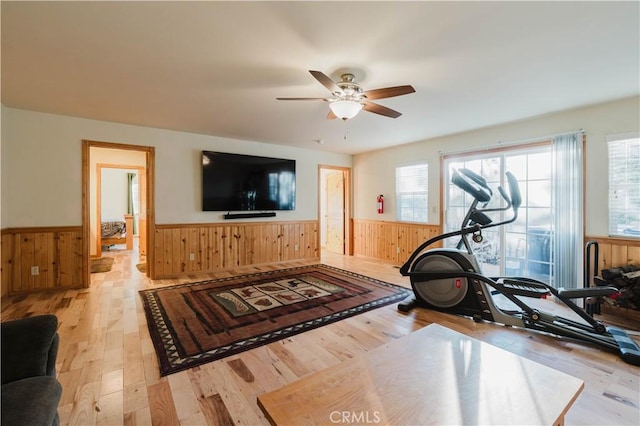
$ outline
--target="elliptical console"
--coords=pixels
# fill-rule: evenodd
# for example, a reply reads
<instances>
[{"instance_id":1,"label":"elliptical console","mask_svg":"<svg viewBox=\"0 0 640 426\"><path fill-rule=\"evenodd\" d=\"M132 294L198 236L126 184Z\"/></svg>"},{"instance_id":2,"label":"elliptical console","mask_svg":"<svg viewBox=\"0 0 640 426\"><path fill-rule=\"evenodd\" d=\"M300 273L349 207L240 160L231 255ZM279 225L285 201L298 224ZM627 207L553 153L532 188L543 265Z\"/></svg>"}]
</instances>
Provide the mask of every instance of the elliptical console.
<instances>
[{"instance_id":1,"label":"elliptical console","mask_svg":"<svg viewBox=\"0 0 640 426\"><path fill-rule=\"evenodd\" d=\"M509 188L509 196L501 186L497 190L507 205L503 208L486 208L493 195L489 186L483 177L467 169L453 171L452 182L474 198L464 219L460 230L443 234L433 238L420 245L400 268L401 275L410 277L415 297L402 302L397 306L400 311L406 312L417 306L440 311L471 317L476 321L489 321L546 332L595 344L619 353L625 362L640 366L640 347L621 329L606 326L589 315L570 299L583 298L618 292L615 287L597 287L572 290L568 292L556 289L541 281L524 277L484 277L467 236L471 235L474 242L482 242L482 230L507 224L515 221L522 201L517 180L510 172L505 173ZM584 322L580 322L543 312L528 306L520 297L539 298L551 294L578 315ZM493 301L492 294L501 294L520 309L507 311L498 307ZM456 249L446 248L426 249L432 244L453 237L461 237ZM513 215L508 219L494 223L488 213L511 210Z\"/></svg>"}]
</instances>

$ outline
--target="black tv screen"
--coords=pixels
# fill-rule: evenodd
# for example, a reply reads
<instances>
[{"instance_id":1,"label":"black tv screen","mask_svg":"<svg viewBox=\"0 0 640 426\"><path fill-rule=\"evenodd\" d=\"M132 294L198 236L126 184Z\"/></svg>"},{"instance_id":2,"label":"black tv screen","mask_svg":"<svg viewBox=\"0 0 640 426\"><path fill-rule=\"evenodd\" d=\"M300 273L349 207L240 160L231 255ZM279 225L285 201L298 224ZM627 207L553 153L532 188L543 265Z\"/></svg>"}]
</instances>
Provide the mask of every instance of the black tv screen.
<instances>
[{"instance_id":1,"label":"black tv screen","mask_svg":"<svg viewBox=\"0 0 640 426\"><path fill-rule=\"evenodd\" d=\"M295 160L206 151L202 151L202 203L204 211L248 211L295 210L296 187Z\"/></svg>"}]
</instances>

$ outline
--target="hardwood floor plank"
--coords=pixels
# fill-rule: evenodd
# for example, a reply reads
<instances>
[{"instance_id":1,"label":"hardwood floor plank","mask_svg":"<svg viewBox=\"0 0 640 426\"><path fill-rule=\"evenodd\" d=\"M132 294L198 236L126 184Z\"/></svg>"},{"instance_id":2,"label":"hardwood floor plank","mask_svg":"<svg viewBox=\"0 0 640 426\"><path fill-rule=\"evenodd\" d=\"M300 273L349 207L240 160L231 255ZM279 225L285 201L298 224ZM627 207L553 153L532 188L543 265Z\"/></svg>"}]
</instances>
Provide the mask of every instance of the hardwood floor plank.
<instances>
[{"instance_id":1,"label":"hardwood floor plank","mask_svg":"<svg viewBox=\"0 0 640 426\"><path fill-rule=\"evenodd\" d=\"M215 373L209 364L205 364L188 370L186 372L190 380L192 387L194 393L199 400L219 393L218 384L215 380Z\"/></svg>"},{"instance_id":2,"label":"hardwood floor plank","mask_svg":"<svg viewBox=\"0 0 640 426\"><path fill-rule=\"evenodd\" d=\"M100 395L105 395L116 392L122 392L124 379L123 378L123 369L118 369L102 374L102 377L100 391Z\"/></svg>"},{"instance_id":3,"label":"hardwood floor plank","mask_svg":"<svg viewBox=\"0 0 640 426\"><path fill-rule=\"evenodd\" d=\"M256 383L258 383L260 387L266 391L274 390L286 384L286 382L281 375L276 373L274 369L267 367L259 356L257 350L250 351L244 352L237 356L251 373L251 375ZM266 352L265 348L262 352Z\"/></svg>"},{"instance_id":4,"label":"hardwood floor plank","mask_svg":"<svg viewBox=\"0 0 640 426\"><path fill-rule=\"evenodd\" d=\"M123 415L123 390L100 396L98 403L99 409L96 416L96 424L108 426L115 425L122 423Z\"/></svg>"},{"instance_id":5,"label":"hardwood floor plank","mask_svg":"<svg viewBox=\"0 0 640 426\"><path fill-rule=\"evenodd\" d=\"M152 424L160 426L170 426L178 424L179 420L174 401L168 381L163 380L147 387Z\"/></svg>"},{"instance_id":6,"label":"hardwood floor plank","mask_svg":"<svg viewBox=\"0 0 640 426\"><path fill-rule=\"evenodd\" d=\"M73 406L72 402L71 404L61 405L58 406L58 412L60 425L66 425L70 424L70 418L73 407Z\"/></svg>"},{"instance_id":7,"label":"hardwood floor plank","mask_svg":"<svg viewBox=\"0 0 640 426\"><path fill-rule=\"evenodd\" d=\"M301 360L296 357L285 345L285 341L278 341L267 345L269 350L279 359L282 364L286 365L289 370L297 377L301 377L311 372L308 366Z\"/></svg>"},{"instance_id":8,"label":"hardwood floor plank","mask_svg":"<svg viewBox=\"0 0 640 426\"><path fill-rule=\"evenodd\" d=\"M87 352L88 342L84 341L79 343L73 343L68 347L64 356L64 361L61 368L61 372L82 368L83 363L84 364Z\"/></svg>"},{"instance_id":9,"label":"hardwood floor plank","mask_svg":"<svg viewBox=\"0 0 640 426\"><path fill-rule=\"evenodd\" d=\"M155 353L143 355L143 361L145 380L148 385L154 384L161 380L157 358Z\"/></svg>"},{"instance_id":10,"label":"hardwood floor plank","mask_svg":"<svg viewBox=\"0 0 640 426\"><path fill-rule=\"evenodd\" d=\"M239 424L254 425L263 424L265 420L261 411L257 406L257 402L248 400L244 395L242 387L236 379L237 377L229 367L223 362L216 362L212 367L217 385L221 392L219 394L224 404L235 423Z\"/></svg>"},{"instance_id":11,"label":"hardwood floor plank","mask_svg":"<svg viewBox=\"0 0 640 426\"><path fill-rule=\"evenodd\" d=\"M357 348L350 347L341 339L327 327L321 327L315 330L316 342L335 358L339 361L343 361L352 358L359 352Z\"/></svg>"},{"instance_id":12,"label":"hardwood floor plank","mask_svg":"<svg viewBox=\"0 0 640 426\"><path fill-rule=\"evenodd\" d=\"M126 387L125 386L123 397L124 401L123 410L125 417L129 414L134 414L135 418L135 413L146 408L148 410L149 405L148 400L147 385L143 382Z\"/></svg>"},{"instance_id":13,"label":"hardwood floor plank","mask_svg":"<svg viewBox=\"0 0 640 426\"><path fill-rule=\"evenodd\" d=\"M85 361L102 360L104 357L105 348L106 344L106 328L94 328L89 338L87 352L85 357Z\"/></svg>"},{"instance_id":14,"label":"hardwood floor plank","mask_svg":"<svg viewBox=\"0 0 640 426\"><path fill-rule=\"evenodd\" d=\"M148 407L133 412L125 413L123 421L123 426L149 426L153 425L150 411Z\"/></svg>"},{"instance_id":15,"label":"hardwood floor plank","mask_svg":"<svg viewBox=\"0 0 640 426\"><path fill-rule=\"evenodd\" d=\"M314 370L317 370L327 368L339 362L339 359L332 354L321 345L319 344L318 329L316 329L309 332L299 335L297 339L288 343L289 345L296 344L295 349L291 348L296 354L297 358L299 359Z\"/></svg>"},{"instance_id":16,"label":"hardwood floor plank","mask_svg":"<svg viewBox=\"0 0 640 426\"><path fill-rule=\"evenodd\" d=\"M100 409L98 404L100 389L100 382L92 382L81 385L75 392L73 407L69 419L69 424L74 425L90 425L97 424L97 414Z\"/></svg>"},{"instance_id":17,"label":"hardwood floor plank","mask_svg":"<svg viewBox=\"0 0 640 426\"><path fill-rule=\"evenodd\" d=\"M61 400L59 404L61 406L73 404L76 399L76 392L81 384L82 383L90 383L88 382L80 382L82 370L78 369L69 371L58 373L58 379L62 387L62 393Z\"/></svg>"},{"instance_id":18,"label":"hardwood floor plank","mask_svg":"<svg viewBox=\"0 0 640 426\"><path fill-rule=\"evenodd\" d=\"M82 383L98 382L101 381L103 368L103 359L96 360L92 360L86 361L82 367L79 382Z\"/></svg>"},{"instance_id":19,"label":"hardwood floor plank","mask_svg":"<svg viewBox=\"0 0 640 426\"><path fill-rule=\"evenodd\" d=\"M241 358L234 359L227 360L227 364L244 382L251 383L255 381L255 377L251 371Z\"/></svg>"},{"instance_id":20,"label":"hardwood floor plank","mask_svg":"<svg viewBox=\"0 0 640 426\"><path fill-rule=\"evenodd\" d=\"M181 422L186 419L194 417L196 415L201 413L198 401L187 372L183 371L167 376L167 380L171 389L171 392L174 397L174 402L176 409L178 418Z\"/></svg>"},{"instance_id":21,"label":"hardwood floor plank","mask_svg":"<svg viewBox=\"0 0 640 426\"><path fill-rule=\"evenodd\" d=\"M225 426L233 426L234 422L219 394L215 394L207 397L200 400L200 404L207 424Z\"/></svg>"},{"instance_id":22,"label":"hardwood floor plank","mask_svg":"<svg viewBox=\"0 0 640 426\"><path fill-rule=\"evenodd\" d=\"M137 326L136 331L132 333L125 334L123 343L124 345L124 387L144 381L145 379L144 365L140 338L137 332Z\"/></svg>"}]
</instances>

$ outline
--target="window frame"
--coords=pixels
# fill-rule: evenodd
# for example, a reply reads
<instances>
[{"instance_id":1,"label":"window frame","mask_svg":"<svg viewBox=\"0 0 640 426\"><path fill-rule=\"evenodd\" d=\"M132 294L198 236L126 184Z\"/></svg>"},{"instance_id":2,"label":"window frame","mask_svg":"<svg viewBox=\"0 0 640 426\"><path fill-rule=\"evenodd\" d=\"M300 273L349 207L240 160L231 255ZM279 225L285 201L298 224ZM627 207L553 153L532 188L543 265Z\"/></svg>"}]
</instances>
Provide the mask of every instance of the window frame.
<instances>
[{"instance_id":1,"label":"window frame","mask_svg":"<svg viewBox=\"0 0 640 426\"><path fill-rule=\"evenodd\" d=\"M624 142L631 144L634 143L638 144L638 149L640 149L640 132L633 132L631 133L615 134L607 135L606 139L607 145L607 160L608 162L607 169L607 232L609 237L614 238L619 238L635 240L640 240L640 235L628 234L622 233L612 227L612 217L615 210L621 210L619 206L613 207L612 203L614 196L612 191L619 190L628 184L621 184L612 189L612 174L614 166L612 163L612 145ZM638 185L638 194L632 194L640 199L640 182ZM640 164L639 167L631 166L628 169L633 169L640 170ZM625 204L629 203L628 198L625 196ZM640 225L640 213L638 216L638 222ZM616 228L621 224L616 222ZM640 155L637 160L640 163ZM627 151L630 148L626 147ZM622 165L617 166L622 168Z\"/></svg>"},{"instance_id":2,"label":"window frame","mask_svg":"<svg viewBox=\"0 0 640 426\"><path fill-rule=\"evenodd\" d=\"M552 150L553 144L552 140L541 139L541 140L529 143L517 144L490 149L459 152L442 155L440 163L441 169L441 184L440 188L441 200L441 222L442 232L447 232L459 229L457 223L452 224L453 228L448 228L447 217L447 211L449 207L449 189L451 185L448 179L448 165L452 162L464 162L483 161L492 157L501 158L501 167L504 167L504 162L507 158L517 155L535 155ZM489 230L484 233L487 237L493 233L497 235L498 239L497 243L500 248L500 256L505 259L500 261L500 275L509 275L507 262L516 258L517 256L507 255L506 249L508 235L520 233L513 230L513 223L495 230ZM518 175L524 200L523 208L533 211L544 209L552 209L554 207L529 205L527 189L529 182L542 182L539 178L529 179L527 174L524 178ZM525 256L522 260L526 262L527 267L535 265L544 268L549 267L549 283L553 285L553 256L549 261L533 260ZM521 213L519 221L525 220L524 226L528 229L530 225L529 215L525 215ZM503 173L507 170L501 168L499 179L504 188L508 190ZM503 206L504 202L498 194L492 201L497 203L493 207ZM504 220L505 216L509 217L509 212L502 212L496 215L496 220ZM447 241L443 243L445 247L455 247L455 241ZM524 235L529 236L529 232L525 231Z\"/></svg>"},{"instance_id":3,"label":"window frame","mask_svg":"<svg viewBox=\"0 0 640 426\"><path fill-rule=\"evenodd\" d=\"M416 223L425 224L429 223L429 162L425 160L402 164L395 166L395 203L396 207L395 211L396 221L406 223ZM418 177L424 178L424 182L416 182L416 184L424 183L424 191L400 191L399 171L403 169L416 168L421 166L425 168ZM413 197L413 206L411 206L411 218L404 217L403 212L407 209L401 199L405 196L409 196ZM425 206L416 206L415 201L417 197L424 197L425 202ZM418 219L420 215L415 213L424 207L424 220Z\"/></svg>"}]
</instances>

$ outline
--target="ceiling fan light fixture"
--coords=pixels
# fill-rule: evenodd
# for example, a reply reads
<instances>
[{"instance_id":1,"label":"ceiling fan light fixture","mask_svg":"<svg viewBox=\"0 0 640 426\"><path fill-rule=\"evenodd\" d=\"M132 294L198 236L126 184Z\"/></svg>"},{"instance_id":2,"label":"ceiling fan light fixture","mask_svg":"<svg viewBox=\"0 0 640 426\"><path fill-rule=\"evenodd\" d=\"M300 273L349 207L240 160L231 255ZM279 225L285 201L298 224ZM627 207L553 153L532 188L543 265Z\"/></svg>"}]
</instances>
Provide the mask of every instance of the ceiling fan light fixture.
<instances>
[{"instance_id":1,"label":"ceiling fan light fixture","mask_svg":"<svg viewBox=\"0 0 640 426\"><path fill-rule=\"evenodd\" d=\"M360 103L355 101L349 100L337 100L330 103L329 106L334 115L344 120L350 119L356 116L364 106Z\"/></svg>"}]
</instances>

